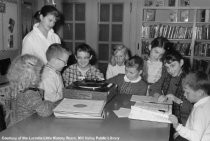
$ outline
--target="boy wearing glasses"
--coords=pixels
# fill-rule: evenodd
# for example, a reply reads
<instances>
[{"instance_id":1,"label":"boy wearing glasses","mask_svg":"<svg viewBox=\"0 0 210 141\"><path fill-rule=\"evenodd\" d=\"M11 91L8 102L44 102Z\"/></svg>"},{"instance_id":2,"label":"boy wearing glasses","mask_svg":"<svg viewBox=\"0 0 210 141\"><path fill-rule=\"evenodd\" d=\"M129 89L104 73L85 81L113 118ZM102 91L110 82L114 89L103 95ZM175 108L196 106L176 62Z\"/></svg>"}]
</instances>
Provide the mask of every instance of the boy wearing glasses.
<instances>
[{"instance_id":1,"label":"boy wearing glasses","mask_svg":"<svg viewBox=\"0 0 210 141\"><path fill-rule=\"evenodd\" d=\"M47 60L48 62L45 66L43 70L41 83L40 84L40 88L44 90L44 96L45 100L55 102L62 99L63 97L63 92L62 90L64 86L63 83L60 71L67 65L67 61L69 57L70 53L59 44L57 43L53 43L55 44L50 45L46 53Z\"/></svg>"},{"instance_id":2,"label":"boy wearing glasses","mask_svg":"<svg viewBox=\"0 0 210 141\"><path fill-rule=\"evenodd\" d=\"M64 82L64 83L66 87L70 85L71 83L76 81L85 79L92 80L102 80L104 79L103 75L95 66L91 65L91 61L93 58L93 51L91 47L87 44L83 43L76 47L75 52L75 56L77 63L74 64L65 69L63 75L62 74Z\"/></svg>"}]
</instances>

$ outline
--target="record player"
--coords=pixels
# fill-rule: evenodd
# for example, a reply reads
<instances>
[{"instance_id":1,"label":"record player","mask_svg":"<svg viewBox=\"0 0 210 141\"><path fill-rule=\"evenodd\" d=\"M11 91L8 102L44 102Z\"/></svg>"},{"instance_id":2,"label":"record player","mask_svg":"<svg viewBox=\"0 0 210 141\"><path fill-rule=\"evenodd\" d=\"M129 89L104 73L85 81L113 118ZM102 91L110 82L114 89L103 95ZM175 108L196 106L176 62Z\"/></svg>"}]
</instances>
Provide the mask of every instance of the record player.
<instances>
[{"instance_id":1,"label":"record player","mask_svg":"<svg viewBox=\"0 0 210 141\"><path fill-rule=\"evenodd\" d=\"M116 89L116 85L112 83L106 83L105 81L89 80L85 80L87 79L80 81L76 81L72 83L72 84L65 88L64 87L63 95L64 93L64 98L81 99L85 99L100 100L104 100L108 101L112 99L117 93Z\"/></svg>"}]
</instances>

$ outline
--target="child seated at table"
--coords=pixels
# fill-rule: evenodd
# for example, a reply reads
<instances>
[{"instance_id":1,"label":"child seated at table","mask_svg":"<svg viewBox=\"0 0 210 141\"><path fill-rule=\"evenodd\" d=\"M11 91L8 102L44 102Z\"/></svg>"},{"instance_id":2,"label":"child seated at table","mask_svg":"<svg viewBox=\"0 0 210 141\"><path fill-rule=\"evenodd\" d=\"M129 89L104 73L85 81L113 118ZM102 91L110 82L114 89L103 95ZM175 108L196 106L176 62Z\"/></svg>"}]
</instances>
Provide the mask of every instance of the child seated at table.
<instances>
[{"instance_id":1,"label":"child seated at table","mask_svg":"<svg viewBox=\"0 0 210 141\"><path fill-rule=\"evenodd\" d=\"M173 44L169 42L169 40L167 38L163 37L157 37L152 41L150 47L149 45L150 52L148 57L145 61L144 64L143 71L142 75L144 80L150 84L150 85L157 82L161 77L162 73L164 73L163 68L163 64L162 59L166 51L170 50L173 46Z\"/></svg>"},{"instance_id":2,"label":"child seated at table","mask_svg":"<svg viewBox=\"0 0 210 141\"><path fill-rule=\"evenodd\" d=\"M39 115L44 117L49 116L52 114L52 110L54 106L53 102L43 100L43 94L39 91L38 87L40 80L40 74L43 67L43 62L36 57L31 55L25 54L27 55L20 56L15 59L14 60L9 68L7 76L10 83L11 93L10 99L11 103L11 105L10 103L12 117L10 122L9 125L13 125L13 124L26 118L35 113Z\"/></svg>"},{"instance_id":3,"label":"child seated at table","mask_svg":"<svg viewBox=\"0 0 210 141\"><path fill-rule=\"evenodd\" d=\"M147 84L142 80L141 75L143 67L143 62L144 62L142 58L138 56L133 56L125 62L125 74L119 74L116 76L107 80L108 83L113 83L117 85L118 87L118 93L121 94L127 94L142 95L146 95L147 88Z\"/></svg>"},{"instance_id":4,"label":"child seated at table","mask_svg":"<svg viewBox=\"0 0 210 141\"><path fill-rule=\"evenodd\" d=\"M63 97L63 89L64 87L62 77L60 72L63 68L63 67L67 65L68 58L70 54L67 50L62 47L61 44L55 43L51 45L50 46L46 52L46 55L48 63L45 66L43 70L42 76L42 80L40 84L40 89L43 89L44 91L44 98L49 101L56 102L62 99Z\"/></svg>"},{"instance_id":5,"label":"child seated at table","mask_svg":"<svg viewBox=\"0 0 210 141\"><path fill-rule=\"evenodd\" d=\"M173 126L176 130L178 134L175 134L176 140L177 141L181 139L181 137L191 141L210 141L210 112L210 95L209 97L210 89L210 83L207 75L206 73L197 71L199 72L190 73L183 79L182 84L183 88L185 92L184 94L187 99L192 103L194 104L193 108L191 112L190 116L189 116L185 126L179 123L177 118L175 115L171 115L170 114L169 119L173 124ZM177 138L177 135L181 135L179 136Z\"/></svg>"},{"instance_id":6,"label":"child seated at table","mask_svg":"<svg viewBox=\"0 0 210 141\"><path fill-rule=\"evenodd\" d=\"M106 79L112 78L113 77L121 73L124 74L125 74L125 64L124 64L127 59L129 59L129 55L128 50L124 45L117 45L112 49L114 49L111 57L110 62L108 65L106 73Z\"/></svg>"},{"instance_id":7,"label":"child seated at table","mask_svg":"<svg viewBox=\"0 0 210 141\"><path fill-rule=\"evenodd\" d=\"M90 62L93 56L93 51L91 47L87 44L83 43L85 44L80 44L80 45L76 47L75 52L75 57L77 61L78 62L74 64L69 66L69 67L65 69L62 75L63 77L65 87L66 87L72 84L72 82L74 82L80 80L86 79L93 80L103 80L104 78L103 74L94 66L90 64Z\"/></svg>"}]
</instances>

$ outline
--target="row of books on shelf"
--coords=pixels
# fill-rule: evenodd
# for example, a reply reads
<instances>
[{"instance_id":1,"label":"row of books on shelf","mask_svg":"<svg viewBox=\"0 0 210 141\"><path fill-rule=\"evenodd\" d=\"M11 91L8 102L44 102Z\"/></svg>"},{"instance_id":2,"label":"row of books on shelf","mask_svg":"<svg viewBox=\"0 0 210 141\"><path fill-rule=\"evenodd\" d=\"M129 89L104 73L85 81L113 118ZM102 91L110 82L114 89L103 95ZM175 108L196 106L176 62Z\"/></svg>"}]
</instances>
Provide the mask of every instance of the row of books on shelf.
<instances>
[{"instance_id":1,"label":"row of books on shelf","mask_svg":"<svg viewBox=\"0 0 210 141\"><path fill-rule=\"evenodd\" d=\"M199 22L209 22L210 16L210 9L199 9L197 10L196 21Z\"/></svg>"},{"instance_id":2,"label":"row of books on shelf","mask_svg":"<svg viewBox=\"0 0 210 141\"><path fill-rule=\"evenodd\" d=\"M144 2L144 6L151 6L155 7L166 6L175 6L176 2L176 0L145 0ZM190 0L179 0L178 3L179 1L178 5L181 6L189 6L190 4Z\"/></svg>"},{"instance_id":3,"label":"row of books on shelf","mask_svg":"<svg viewBox=\"0 0 210 141\"><path fill-rule=\"evenodd\" d=\"M191 39L192 37L192 32L193 34L192 27L186 26L177 26L165 25L159 24L157 25L143 25L142 28L142 38L155 38L159 36L161 36L165 37L169 39Z\"/></svg>"},{"instance_id":4,"label":"row of books on shelf","mask_svg":"<svg viewBox=\"0 0 210 141\"><path fill-rule=\"evenodd\" d=\"M201 41L201 39L204 40L210 40L210 24L207 25L197 26L196 33L196 39L200 39Z\"/></svg>"},{"instance_id":5,"label":"row of books on shelf","mask_svg":"<svg viewBox=\"0 0 210 141\"><path fill-rule=\"evenodd\" d=\"M185 9L181 9L177 10L173 9L164 9L165 13L168 12L169 14L163 17L159 16L158 15L162 14L163 10L161 9L146 9L142 12L144 12L144 21L158 21L175 22L193 22L193 18L195 13L193 10ZM210 9L198 9L196 13L196 22L209 22L210 16Z\"/></svg>"},{"instance_id":6,"label":"row of books on shelf","mask_svg":"<svg viewBox=\"0 0 210 141\"><path fill-rule=\"evenodd\" d=\"M190 56L191 55L191 51L190 48L191 44L189 43L183 43L177 42L176 44L175 42L173 48L177 50L184 56ZM146 40L142 40L142 54L149 54L150 51L149 50L150 41Z\"/></svg>"},{"instance_id":7,"label":"row of books on shelf","mask_svg":"<svg viewBox=\"0 0 210 141\"><path fill-rule=\"evenodd\" d=\"M204 43L196 42L195 45L194 50L194 54L195 56L199 56L210 57L210 43Z\"/></svg>"},{"instance_id":8,"label":"row of books on shelf","mask_svg":"<svg viewBox=\"0 0 210 141\"><path fill-rule=\"evenodd\" d=\"M209 70L208 65L209 65L208 60L194 60L193 63L193 65L191 69L192 69L192 71L196 70L197 71L203 71L207 73L208 74L209 74Z\"/></svg>"}]
</instances>

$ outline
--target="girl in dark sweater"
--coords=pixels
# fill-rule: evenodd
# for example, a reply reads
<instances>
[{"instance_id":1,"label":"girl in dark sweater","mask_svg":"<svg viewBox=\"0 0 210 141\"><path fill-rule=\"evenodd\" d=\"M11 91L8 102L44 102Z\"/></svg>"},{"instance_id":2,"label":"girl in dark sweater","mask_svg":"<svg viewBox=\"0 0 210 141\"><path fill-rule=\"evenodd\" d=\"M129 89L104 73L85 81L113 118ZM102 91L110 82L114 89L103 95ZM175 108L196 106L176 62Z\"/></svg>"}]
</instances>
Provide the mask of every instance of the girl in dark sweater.
<instances>
[{"instance_id":1,"label":"girl in dark sweater","mask_svg":"<svg viewBox=\"0 0 210 141\"><path fill-rule=\"evenodd\" d=\"M107 80L108 83L112 83L117 84L118 93L121 94L127 94L142 95L146 95L147 88L147 84L142 80L141 75L143 66L143 62L144 62L142 58L138 56L134 56L125 62L125 74L119 74L116 76L112 78Z\"/></svg>"}]
</instances>

